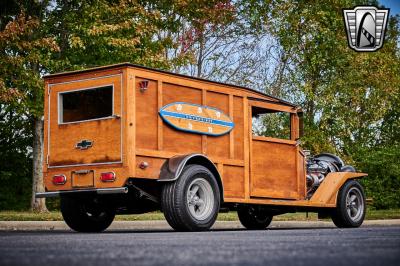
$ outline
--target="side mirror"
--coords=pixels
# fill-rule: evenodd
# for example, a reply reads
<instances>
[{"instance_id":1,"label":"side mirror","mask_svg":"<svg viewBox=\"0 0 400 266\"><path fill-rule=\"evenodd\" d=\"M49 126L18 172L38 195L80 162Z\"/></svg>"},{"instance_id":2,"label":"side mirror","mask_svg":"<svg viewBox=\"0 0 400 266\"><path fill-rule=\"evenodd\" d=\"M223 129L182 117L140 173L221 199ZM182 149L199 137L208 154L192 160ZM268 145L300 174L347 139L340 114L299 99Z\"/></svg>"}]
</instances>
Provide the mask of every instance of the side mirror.
<instances>
[{"instance_id":1,"label":"side mirror","mask_svg":"<svg viewBox=\"0 0 400 266\"><path fill-rule=\"evenodd\" d=\"M300 138L304 136L304 121L303 112L299 112L297 113L299 120L299 136Z\"/></svg>"}]
</instances>

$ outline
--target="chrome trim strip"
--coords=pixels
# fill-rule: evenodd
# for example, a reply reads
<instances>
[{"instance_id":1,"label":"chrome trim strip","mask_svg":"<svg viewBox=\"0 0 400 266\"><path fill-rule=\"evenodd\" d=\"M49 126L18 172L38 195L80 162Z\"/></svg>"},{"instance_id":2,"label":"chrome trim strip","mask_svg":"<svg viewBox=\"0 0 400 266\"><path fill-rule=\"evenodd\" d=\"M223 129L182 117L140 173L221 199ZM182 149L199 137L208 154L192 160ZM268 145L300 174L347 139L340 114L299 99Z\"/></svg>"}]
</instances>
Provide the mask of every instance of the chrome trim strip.
<instances>
[{"instance_id":1,"label":"chrome trim strip","mask_svg":"<svg viewBox=\"0 0 400 266\"><path fill-rule=\"evenodd\" d=\"M34 197L39 198L56 197L65 194L72 194L87 193L94 192L101 195L108 194L125 194L129 191L127 187L120 187L118 188L108 188L90 189L70 190L64 191L44 192L36 193Z\"/></svg>"},{"instance_id":2,"label":"chrome trim strip","mask_svg":"<svg viewBox=\"0 0 400 266\"><path fill-rule=\"evenodd\" d=\"M47 167L50 168L64 168L68 167L85 166L102 165L118 164L122 164L122 161L114 161L116 162L112 162L96 163L81 164L67 165L51 166Z\"/></svg>"}]
</instances>

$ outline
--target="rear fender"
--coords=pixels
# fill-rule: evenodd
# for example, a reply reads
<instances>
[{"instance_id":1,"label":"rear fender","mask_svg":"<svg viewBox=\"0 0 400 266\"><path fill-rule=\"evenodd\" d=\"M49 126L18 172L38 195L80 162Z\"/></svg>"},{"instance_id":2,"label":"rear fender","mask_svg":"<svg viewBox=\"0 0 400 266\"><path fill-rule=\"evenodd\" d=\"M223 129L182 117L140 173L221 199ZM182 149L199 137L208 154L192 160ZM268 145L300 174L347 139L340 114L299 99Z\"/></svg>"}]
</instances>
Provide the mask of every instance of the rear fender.
<instances>
[{"instance_id":1,"label":"rear fender","mask_svg":"<svg viewBox=\"0 0 400 266\"><path fill-rule=\"evenodd\" d=\"M334 204L336 207L337 196L340 189L347 180L355 179L359 179L368 175L364 173L346 172L332 172L327 175L322 183L318 188L311 198L309 203L328 204Z\"/></svg>"},{"instance_id":2,"label":"rear fender","mask_svg":"<svg viewBox=\"0 0 400 266\"><path fill-rule=\"evenodd\" d=\"M221 201L223 201L223 187L220 174L214 164L209 158L204 155L200 154L189 154L183 155L175 156L166 161L163 165L161 169L160 174L158 181L161 182L169 182L177 180L180 176L183 170L186 165L194 164L201 165L205 167L211 171L215 177L219 187Z\"/></svg>"}]
</instances>

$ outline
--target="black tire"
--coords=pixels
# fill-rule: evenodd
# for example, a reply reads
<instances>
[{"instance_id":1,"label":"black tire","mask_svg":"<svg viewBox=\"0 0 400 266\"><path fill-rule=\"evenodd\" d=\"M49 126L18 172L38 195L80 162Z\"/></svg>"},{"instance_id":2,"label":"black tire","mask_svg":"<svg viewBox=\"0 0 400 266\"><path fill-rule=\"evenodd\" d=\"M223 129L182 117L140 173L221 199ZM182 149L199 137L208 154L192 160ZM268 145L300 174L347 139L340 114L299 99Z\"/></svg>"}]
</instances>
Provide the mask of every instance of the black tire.
<instances>
[{"instance_id":1,"label":"black tire","mask_svg":"<svg viewBox=\"0 0 400 266\"><path fill-rule=\"evenodd\" d=\"M270 224L273 218L263 206L257 205L240 205L237 211L239 219L241 223L246 229L251 230L262 230L267 228Z\"/></svg>"},{"instance_id":2,"label":"black tire","mask_svg":"<svg viewBox=\"0 0 400 266\"><path fill-rule=\"evenodd\" d=\"M78 232L101 232L108 228L112 222L115 216L115 209L99 202L98 198L83 198L65 197L61 197L61 212L64 220L70 228Z\"/></svg>"},{"instance_id":3,"label":"black tire","mask_svg":"<svg viewBox=\"0 0 400 266\"><path fill-rule=\"evenodd\" d=\"M366 211L366 204L364 191L362 186L358 182L354 180L350 180L345 183L340 190L338 194L337 202L337 206L332 212L331 218L335 225L340 228L353 228L361 226L364 220Z\"/></svg>"},{"instance_id":4,"label":"black tire","mask_svg":"<svg viewBox=\"0 0 400 266\"><path fill-rule=\"evenodd\" d=\"M218 185L214 176L206 167L199 165L188 165L183 170L180 176L176 181L167 183L162 187L162 199L161 203L164 216L171 227L178 231L204 231L209 230L214 223L217 217L220 205L220 193ZM196 193L194 193L196 184L199 187ZM200 200L202 201L202 206Z\"/></svg>"}]
</instances>

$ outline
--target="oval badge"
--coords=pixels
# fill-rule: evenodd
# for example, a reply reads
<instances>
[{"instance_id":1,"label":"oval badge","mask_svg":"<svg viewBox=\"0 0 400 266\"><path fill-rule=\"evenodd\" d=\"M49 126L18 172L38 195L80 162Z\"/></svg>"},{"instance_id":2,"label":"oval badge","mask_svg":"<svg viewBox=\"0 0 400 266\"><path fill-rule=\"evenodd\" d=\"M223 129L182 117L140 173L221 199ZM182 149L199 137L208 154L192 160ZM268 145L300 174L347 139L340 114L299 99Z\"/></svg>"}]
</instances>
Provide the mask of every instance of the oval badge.
<instances>
[{"instance_id":1,"label":"oval badge","mask_svg":"<svg viewBox=\"0 0 400 266\"><path fill-rule=\"evenodd\" d=\"M224 113L216 108L194 104L181 102L175 102L166 105L161 108L159 112L160 115L164 121L176 129L183 131L214 136L220 136L226 134L232 130L234 126L234 124L230 118Z\"/></svg>"}]
</instances>

